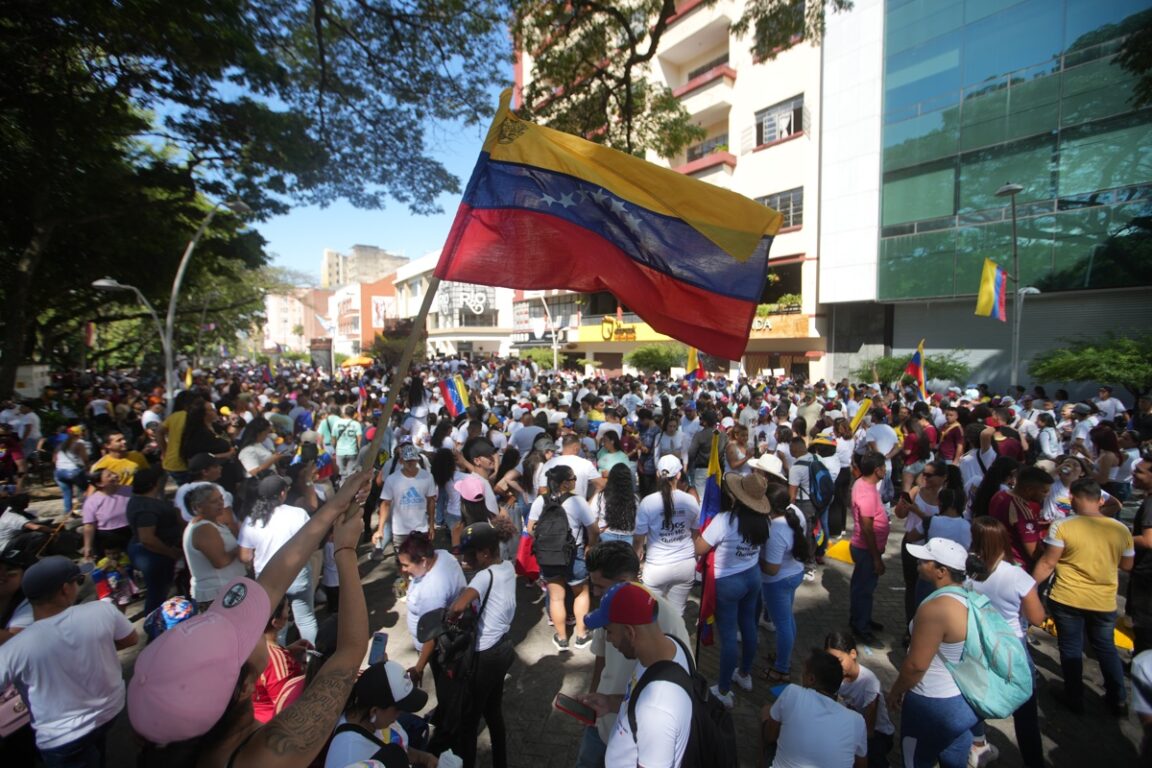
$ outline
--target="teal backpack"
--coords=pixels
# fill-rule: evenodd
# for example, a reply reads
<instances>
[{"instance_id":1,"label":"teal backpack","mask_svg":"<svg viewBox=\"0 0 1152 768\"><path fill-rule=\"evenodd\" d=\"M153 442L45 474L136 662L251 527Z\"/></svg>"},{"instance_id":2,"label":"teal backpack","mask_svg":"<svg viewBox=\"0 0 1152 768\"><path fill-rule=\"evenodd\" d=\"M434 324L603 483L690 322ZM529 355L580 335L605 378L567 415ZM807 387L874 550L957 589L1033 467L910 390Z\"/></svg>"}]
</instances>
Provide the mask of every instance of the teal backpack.
<instances>
[{"instance_id":1,"label":"teal backpack","mask_svg":"<svg viewBox=\"0 0 1152 768\"><path fill-rule=\"evenodd\" d=\"M967 632L961 660L955 664L940 657L970 706L982 719L1001 719L1011 715L1033 695L1033 674L1024 645L987 597L955 586L937 589L928 599L947 593L956 594L966 599L968 607Z\"/></svg>"}]
</instances>

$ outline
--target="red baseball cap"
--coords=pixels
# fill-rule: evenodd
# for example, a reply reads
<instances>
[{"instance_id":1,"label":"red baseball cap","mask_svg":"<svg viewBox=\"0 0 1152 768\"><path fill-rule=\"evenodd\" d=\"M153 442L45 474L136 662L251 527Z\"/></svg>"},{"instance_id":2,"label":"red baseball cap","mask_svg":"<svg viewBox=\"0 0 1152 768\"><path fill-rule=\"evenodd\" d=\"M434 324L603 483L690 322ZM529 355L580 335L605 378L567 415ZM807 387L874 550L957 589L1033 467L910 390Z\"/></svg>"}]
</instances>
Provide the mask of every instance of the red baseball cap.
<instances>
[{"instance_id":1,"label":"red baseball cap","mask_svg":"<svg viewBox=\"0 0 1152 768\"><path fill-rule=\"evenodd\" d=\"M596 629L605 627L610 623L633 625L649 624L656 620L656 599L646 588L636 583L622 582L613 586L603 595L598 609L585 616L585 627Z\"/></svg>"}]
</instances>

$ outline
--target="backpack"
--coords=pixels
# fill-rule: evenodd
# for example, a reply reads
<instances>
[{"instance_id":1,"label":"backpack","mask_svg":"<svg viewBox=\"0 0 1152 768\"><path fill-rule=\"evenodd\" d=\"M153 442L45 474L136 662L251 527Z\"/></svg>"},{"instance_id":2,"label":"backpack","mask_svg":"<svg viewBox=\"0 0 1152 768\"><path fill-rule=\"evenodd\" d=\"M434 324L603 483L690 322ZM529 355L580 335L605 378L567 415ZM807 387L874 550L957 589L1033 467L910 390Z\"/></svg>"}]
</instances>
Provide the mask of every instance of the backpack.
<instances>
[{"instance_id":1,"label":"backpack","mask_svg":"<svg viewBox=\"0 0 1152 768\"><path fill-rule=\"evenodd\" d=\"M543 509L533 531L534 539L533 550L539 566L554 567L565 567L571 565L575 558L577 542L572 534L567 514L562 504L573 494L567 494L559 498L549 497L544 499Z\"/></svg>"},{"instance_id":2,"label":"backpack","mask_svg":"<svg viewBox=\"0 0 1152 768\"><path fill-rule=\"evenodd\" d=\"M640 678L630 693L627 714L633 740L637 739L636 703L645 686L653 681L666 681L681 685L692 701L691 730L680 767L687 768L706 766L713 768L732 768L738 764L734 723L730 712L724 704L711 693L708 682L697 670L690 651L680 639L668 635L683 650L691 671L686 671L674 660L662 660L651 665Z\"/></svg>"},{"instance_id":3,"label":"backpack","mask_svg":"<svg viewBox=\"0 0 1152 768\"><path fill-rule=\"evenodd\" d=\"M929 598L948 593L961 596L966 599L968 607L967 634L961 659L958 663L949 662L938 654L968 703L982 719L998 719L1008 717L1029 699L1033 692L1034 678L1024 645L986 596L954 586L940 588Z\"/></svg>"},{"instance_id":4,"label":"backpack","mask_svg":"<svg viewBox=\"0 0 1152 768\"><path fill-rule=\"evenodd\" d=\"M830 472L823 462L814 457L810 461L802 462L809 470L809 486L807 490L809 499L818 515L822 514L831 504L835 495L835 485Z\"/></svg>"}]
</instances>

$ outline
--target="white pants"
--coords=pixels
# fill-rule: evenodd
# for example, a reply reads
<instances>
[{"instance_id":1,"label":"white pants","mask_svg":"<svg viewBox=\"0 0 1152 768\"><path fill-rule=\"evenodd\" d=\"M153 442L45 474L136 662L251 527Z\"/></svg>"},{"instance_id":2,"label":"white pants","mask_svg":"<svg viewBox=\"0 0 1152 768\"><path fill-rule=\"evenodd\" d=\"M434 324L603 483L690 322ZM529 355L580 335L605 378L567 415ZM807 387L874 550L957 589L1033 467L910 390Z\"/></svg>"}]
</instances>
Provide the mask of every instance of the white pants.
<instances>
[{"instance_id":1,"label":"white pants","mask_svg":"<svg viewBox=\"0 0 1152 768\"><path fill-rule=\"evenodd\" d=\"M683 617L689 593L695 581L696 562L695 558L688 558L678 562L662 565L645 563L643 569L642 583L653 591L667 599L679 613Z\"/></svg>"}]
</instances>

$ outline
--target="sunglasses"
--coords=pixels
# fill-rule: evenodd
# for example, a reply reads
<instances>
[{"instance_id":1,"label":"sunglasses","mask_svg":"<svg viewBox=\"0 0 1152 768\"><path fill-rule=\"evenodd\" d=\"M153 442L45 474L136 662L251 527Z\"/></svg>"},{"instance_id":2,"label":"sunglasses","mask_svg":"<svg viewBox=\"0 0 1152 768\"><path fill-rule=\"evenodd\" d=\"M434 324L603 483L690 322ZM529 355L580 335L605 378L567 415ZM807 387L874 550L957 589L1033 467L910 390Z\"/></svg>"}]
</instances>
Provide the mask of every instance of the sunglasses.
<instances>
[{"instance_id":1,"label":"sunglasses","mask_svg":"<svg viewBox=\"0 0 1152 768\"><path fill-rule=\"evenodd\" d=\"M937 473L924 471L926 472L922 472L922 476L926 478L930 478L933 477L938 476Z\"/></svg>"}]
</instances>

